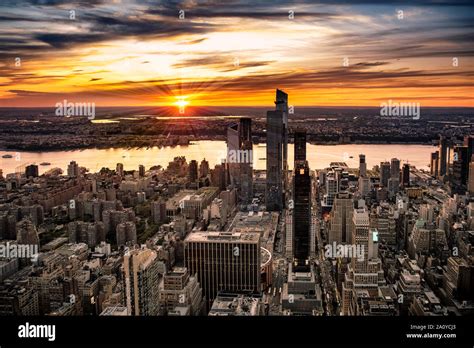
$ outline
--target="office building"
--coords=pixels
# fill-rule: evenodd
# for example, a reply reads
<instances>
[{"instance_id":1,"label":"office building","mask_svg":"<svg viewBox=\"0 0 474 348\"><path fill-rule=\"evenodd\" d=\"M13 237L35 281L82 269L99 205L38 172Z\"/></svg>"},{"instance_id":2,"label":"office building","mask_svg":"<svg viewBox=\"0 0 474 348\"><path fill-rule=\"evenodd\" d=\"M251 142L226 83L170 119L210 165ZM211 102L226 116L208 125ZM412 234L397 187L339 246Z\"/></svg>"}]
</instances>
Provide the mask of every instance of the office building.
<instances>
[{"instance_id":1,"label":"office building","mask_svg":"<svg viewBox=\"0 0 474 348\"><path fill-rule=\"evenodd\" d=\"M438 169L439 171L439 151L438 151L431 153L430 170L430 175L433 177L438 178L439 174Z\"/></svg>"},{"instance_id":2,"label":"office building","mask_svg":"<svg viewBox=\"0 0 474 348\"><path fill-rule=\"evenodd\" d=\"M293 235L294 241L293 245L294 251L294 260L296 267L307 267L309 264L310 249L311 213L311 178L307 161L296 161L295 166L293 182L293 201L294 205L293 212L293 221L297 222L293 224Z\"/></svg>"},{"instance_id":3,"label":"office building","mask_svg":"<svg viewBox=\"0 0 474 348\"><path fill-rule=\"evenodd\" d=\"M305 161L306 159L306 143L307 141L306 136L306 132L304 131L296 131L294 134L294 161Z\"/></svg>"},{"instance_id":4,"label":"office building","mask_svg":"<svg viewBox=\"0 0 474 348\"><path fill-rule=\"evenodd\" d=\"M191 160L189 165L188 172L188 181L191 183L193 183L197 181L198 177L198 164L196 160Z\"/></svg>"},{"instance_id":5,"label":"office building","mask_svg":"<svg viewBox=\"0 0 474 348\"><path fill-rule=\"evenodd\" d=\"M133 249L125 254L123 262L123 272L125 288L125 300L128 313L135 316L151 316L159 314L159 265L157 253L149 249Z\"/></svg>"},{"instance_id":6,"label":"office building","mask_svg":"<svg viewBox=\"0 0 474 348\"><path fill-rule=\"evenodd\" d=\"M402 174L402 183L403 187L409 187L410 185L410 167L408 163L406 163L403 165Z\"/></svg>"},{"instance_id":7,"label":"office building","mask_svg":"<svg viewBox=\"0 0 474 348\"><path fill-rule=\"evenodd\" d=\"M116 171L117 175L121 176L122 178L124 175L124 167L122 163L117 163L116 166Z\"/></svg>"},{"instance_id":8,"label":"office building","mask_svg":"<svg viewBox=\"0 0 474 348\"><path fill-rule=\"evenodd\" d=\"M359 177L366 177L367 173L367 169L366 158L365 154L360 154L359 157Z\"/></svg>"},{"instance_id":9,"label":"office building","mask_svg":"<svg viewBox=\"0 0 474 348\"><path fill-rule=\"evenodd\" d=\"M358 290L367 290L370 296L378 294L379 286L385 285L384 273L380 259L377 257L378 241L378 231L370 226L369 214L364 206L354 209L353 215L352 236L352 243L358 251L356 255L352 255L350 264L348 264L347 270L342 287L342 306L341 315L355 315L355 310L358 299Z\"/></svg>"},{"instance_id":10,"label":"office building","mask_svg":"<svg viewBox=\"0 0 474 348\"><path fill-rule=\"evenodd\" d=\"M352 194L345 192L340 192L335 197L329 220L329 230L328 243L331 244L335 242L338 244L346 243L350 244L352 236L352 217L354 209Z\"/></svg>"},{"instance_id":11,"label":"office building","mask_svg":"<svg viewBox=\"0 0 474 348\"><path fill-rule=\"evenodd\" d=\"M458 146L454 148L454 154L452 168L452 175L450 178L451 188L451 192L454 193L464 194L467 189L469 169L469 164L470 158L468 158L468 154L469 150L467 146Z\"/></svg>"},{"instance_id":12,"label":"office building","mask_svg":"<svg viewBox=\"0 0 474 348\"><path fill-rule=\"evenodd\" d=\"M38 177L39 173L38 165L32 164L27 166L26 165L25 171L25 175L27 178L34 177L32 178Z\"/></svg>"},{"instance_id":13,"label":"office building","mask_svg":"<svg viewBox=\"0 0 474 348\"><path fill-rule=\"evenodd\" d=\"M78 177L79 175L79 165L75 162L77 161L71 161L68 166L67 171L67 175L72 178Z\"/></svg>"},{"instance_id":14,"label":"office building","mask_svg":"<svg viewBox=\"0 0 474 348\"><path fill-rule=\"evenodd\" d=\"M449 147L448 140L445 136L440 136L439 143L439 163L438 174L441 178L448 174L449 158L449 151L450 151Z\"/></svg>"},{"instance_id":15,"label":"office building","mask_svg":"<svg viewBox=\"0 0 474 348\"><path fill-rule=\"evenodd\" d=\"M390 162L381 162L380 167L380 185L384 187L388 187L388 181L391 176L391 169Z\"/></svg>"},{"instance_id":16,"label":"office building","mask_svg":"<svg viewBox=\"0 0 474 348\"><path fill-rule=\"evenodd\" d=\"M145 166L143 165L139 165L139 177L144 177L145 175Z\"/></svg>"},{"instance_id":17,"label":"office building","mask_svg":"<svg viewBox=\"0 0 474 348\"><path fill-rule=\"evenodd\" d=\"M184 242L184 262L191 275L197 274L198 280L202 287L205 299L206 299L208 309L220 291L257 293L260 291L261 257L259 233L205 232L193 232L188 235Z\"/></svg>"},{"instance_id":18,"label":"office building","mask_svg":"<svg viewBox=\"0 0 474 348\"><path fill-rule=\"evenodd\" d=\"M159 293L160 301L160 305L166 314L176 310L176 307L185 307L190 315L203 315L203 296L201 287L195 275L190 275L188 271L185 267L176 267L162 276L163 278L160 283L160 289Z\"/></svg>"},{"instance_id":19,"label":"office building","mask_svg":"<svg viewBox=\"0 0 474 348\"><path fill-rule=\"evenodd\" d=\"M399 180L400 178L400 160L396 158L392 158L391 160L390 169L390 178L396 179Z\"/></svg>"},{"instance_id":20,"label":"office building","mask_svg":"<svg viewBox=\"0 0 474 348\"><path fill-rule=\"evenodd\" d=\"M266 158L266 206L268 211L277 211L283 209L285 202L285 198L287 186L287 175L288 171L287 156L288 134L288 95L282 91L277 89L276 93L275 110L267 112L267 124L266 135L267 139Z\"/></svg>"},{"instance_id":21,"label":"office building","mask_svg":"<svg viewBox=\"0 0 474 348\"><path fill-rule=\"evenodd\" d=\"M237 189L239 201L245 204L249 204L252 200L253 196L253 146L251 134L251 118L240 118L239 123L236 123L229 126L227 130L227 161L229 169L230 184Z\"/></svg>"}]
</instances>

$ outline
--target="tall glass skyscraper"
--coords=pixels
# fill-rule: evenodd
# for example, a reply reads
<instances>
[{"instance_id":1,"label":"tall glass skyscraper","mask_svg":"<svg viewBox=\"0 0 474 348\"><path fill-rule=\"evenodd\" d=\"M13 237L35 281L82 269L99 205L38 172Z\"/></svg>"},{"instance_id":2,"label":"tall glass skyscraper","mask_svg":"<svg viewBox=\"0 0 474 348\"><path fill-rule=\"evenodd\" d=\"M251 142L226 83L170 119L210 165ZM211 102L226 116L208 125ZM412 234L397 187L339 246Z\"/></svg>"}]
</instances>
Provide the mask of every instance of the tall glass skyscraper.
<instances>
[{"instance_id":1,"label":"tall glass skyscraper","mask_svg":"<svg viewBox=\"0 0 474 348\"><path fill-rule=\"evenodd\" d=\"M282 210L285 204L285 196L287 189L287 184L288 166L287 162L288 134L288 95L284 92L277 89L276 92L275 111L267 111L267 137L266 176L266 204L267 210L272 211Z\"/></svg>"}]
</instances>

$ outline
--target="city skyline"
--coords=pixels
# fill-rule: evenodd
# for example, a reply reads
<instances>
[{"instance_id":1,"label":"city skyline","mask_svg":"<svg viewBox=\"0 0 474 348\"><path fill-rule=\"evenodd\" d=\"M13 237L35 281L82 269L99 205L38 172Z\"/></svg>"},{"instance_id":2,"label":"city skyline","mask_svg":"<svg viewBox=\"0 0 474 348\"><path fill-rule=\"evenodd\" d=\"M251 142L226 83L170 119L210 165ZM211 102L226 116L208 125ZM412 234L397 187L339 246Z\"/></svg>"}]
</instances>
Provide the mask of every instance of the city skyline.
<instances>
[{"instance_id":1,"label":"city skyline","mask_svg":"<svg viewBox=\"0 0 474 348\"><path fill-rule=\"evenodd\" d=\"M210 0L199 4L191 2L117 1L110 3L96 1L86 7L84 2L42 1L2 1L0 23L0 76L0 106L28 107L33 106L52 107L63 100L94 103L98 106L125 106L130 105L190 107L195 106L269 106L274 87L280 87L293 96L289 104L296 106L377 106L389 100L419 103L423 106L473 106L472 93L473 60L471 23L473 19L472 8L467 1L398 3L380 5L373 1L300 2L281 1L270 4L264 2L232 1L225 5Z\"/></svg>"}]
</instances>

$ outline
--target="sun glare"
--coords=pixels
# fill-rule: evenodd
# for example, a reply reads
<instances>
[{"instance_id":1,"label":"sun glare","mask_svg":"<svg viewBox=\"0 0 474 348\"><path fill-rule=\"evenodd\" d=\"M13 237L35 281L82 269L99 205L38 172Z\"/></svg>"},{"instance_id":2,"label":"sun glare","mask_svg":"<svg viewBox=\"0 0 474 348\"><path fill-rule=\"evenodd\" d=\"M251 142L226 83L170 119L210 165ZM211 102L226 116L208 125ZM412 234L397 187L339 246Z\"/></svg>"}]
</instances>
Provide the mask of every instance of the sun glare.
<instances>
[{"instance_id":1,"label":"sun glare","mask_svg":"<svg viewBox=\"0 0 474 348\"><path fill-rule=\"evenodd\" d=\"M185 100L187 99L187 96L180 96L175 98L178 100L174 103L178 108L180 113L184 113L185 111L186 106L189 104L189 101Z\"/></svg>"}]
</instances>

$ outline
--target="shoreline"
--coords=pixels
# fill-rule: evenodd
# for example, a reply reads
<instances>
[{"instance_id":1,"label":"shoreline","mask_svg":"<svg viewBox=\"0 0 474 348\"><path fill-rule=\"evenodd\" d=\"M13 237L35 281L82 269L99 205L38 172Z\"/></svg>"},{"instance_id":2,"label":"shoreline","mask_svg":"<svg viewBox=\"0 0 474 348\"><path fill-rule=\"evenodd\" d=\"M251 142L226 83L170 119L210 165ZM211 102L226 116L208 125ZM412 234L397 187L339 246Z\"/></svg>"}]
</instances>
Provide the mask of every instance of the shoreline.
<instances>
[{"instance_id":1,"label":"shoreline","mask_svg":"<svg viewBox=\"0 0 474 348\"><path fill-rule=\"evenodd\" d=\"M168 145L159 146L155 145L151 146L129 147L115 146L98 146L76 147L68 147L40 149L36 150L13 148L4 148L0 147L0 151L6 153L25 152L34 153L57 152L70 152L90 150L100 150L115 149L134 150L154 148L169 148L186 147L196 145L192 142L207 141L218 141L225 142L225 140L215 139L199 139L192 141L188 144ZM355 145L413 145L430 146L437 147L434 144L425 142L361 142L345 143L323 142L314 142L308 141L306 144L320 146L332 146ZM252 145L261 147L261 146L266 144L262 142L257 142ZM291 141L289 144L293 144Z\"/></svg>"}]
</instances>

